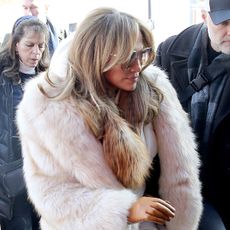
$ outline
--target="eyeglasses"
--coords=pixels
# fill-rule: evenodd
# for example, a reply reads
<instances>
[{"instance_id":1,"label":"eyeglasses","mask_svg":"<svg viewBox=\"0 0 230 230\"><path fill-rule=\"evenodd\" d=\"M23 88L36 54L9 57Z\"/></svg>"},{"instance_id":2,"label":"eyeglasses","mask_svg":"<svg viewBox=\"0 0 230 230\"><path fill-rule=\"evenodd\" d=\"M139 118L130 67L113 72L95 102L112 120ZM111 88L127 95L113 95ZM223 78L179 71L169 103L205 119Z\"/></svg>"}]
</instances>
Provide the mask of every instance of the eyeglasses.
<instances>
[{"instance_id":1,"label":"eyeglasses","mask_svg":"<svg viewBox=\"0 0 230 230\"><path fill-rule=\"evenodd\" d=\"M147 64L151 55L153 54L153 49L150 47L146 48L142 49L144 50L136 51L134 50L130 57L130 58L126 63L122 64L122 67L127 70L134 65L134 64L138 59L140 66L141 64L141 68L145 67Z\"/></svg>"}]
</instances>

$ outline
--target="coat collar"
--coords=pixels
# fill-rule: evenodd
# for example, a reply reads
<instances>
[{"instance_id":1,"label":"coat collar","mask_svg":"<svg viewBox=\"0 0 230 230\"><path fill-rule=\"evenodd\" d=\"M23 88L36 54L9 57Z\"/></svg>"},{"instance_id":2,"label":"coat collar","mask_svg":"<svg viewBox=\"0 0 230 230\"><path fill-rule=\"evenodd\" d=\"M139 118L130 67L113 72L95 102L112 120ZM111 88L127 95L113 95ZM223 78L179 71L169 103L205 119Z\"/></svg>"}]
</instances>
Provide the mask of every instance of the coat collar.
<instances>
[{"instance_id":1,"label":"coat collar","mask_svg":"<svg viewBox=\"0 0 230 230\"><path fill-rule=\"evenodd\" d=\"M171 45L168 50L169 51L169 55L182 57L187 58L188 58L196 40L198 34L203 27L205 27L205 26L203 23L198 25L194 25L188 28L183 31L177 36L176 35L175 39Z\"/></svg>"},{"instance_id":2,"label":"coat collar","mask_svg":"<svg viewBox=\"0 0 230 230\"><path fill-rule=\"evenodd\" d=\"M179 93L182 89L183 89L188 86L189 82L188 71L188 59L191 54L191 50L192 51L197 40L198 35L200 32L205 26L202 22L201 24L191 26L180 33L179 35L175 36L173 41L170 45L167 50L167 53L170 57L171 67L171 76L176 76L171 79L171 82L172 80L174 86Z\"/></svg>"}]
</instances>

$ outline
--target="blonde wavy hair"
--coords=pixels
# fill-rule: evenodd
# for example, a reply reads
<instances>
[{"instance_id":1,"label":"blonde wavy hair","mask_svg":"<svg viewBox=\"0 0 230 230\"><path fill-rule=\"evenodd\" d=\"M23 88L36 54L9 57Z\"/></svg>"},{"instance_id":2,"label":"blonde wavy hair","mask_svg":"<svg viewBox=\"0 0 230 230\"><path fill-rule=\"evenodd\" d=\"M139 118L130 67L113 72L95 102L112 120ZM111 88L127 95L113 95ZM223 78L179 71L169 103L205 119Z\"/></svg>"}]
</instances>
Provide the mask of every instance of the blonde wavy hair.
<instances>
[{"instance_id":1,"label":"blonde wavy hair","mask_svg":"<svg viewBox=\"0 0 230 230\"><path fill-rule=\"evenodd\" d=\"M119 91L119 100L116 104L114 99L116 92L111 95L111 87L109 90L104 73L115 66L127 62L137 42L139 33L141 34L144 47L152 47L154 50L154 43L152 33L140 20L128 14L112 8L98 8L90 13L78 27L70 47L67 68L67 75L61 87L61 91L54 99L60 99L71 96L77 100L77 109L97 139L102 142L105 158L118 179L125 187L136 188L143 186L151 165L151 160L148 152L140 134L140 124L145 124L151 122L157 114L162 97L160 89L156 88L153 82L141 72L136 89L132 92ZM155 56L154 51L149 59L146 67L151 64ZM58 87L55 82L51 82L47 74L47 80L52 85ZM112 59L111 54L116 54Z\"/></svg>"}]
</instances>

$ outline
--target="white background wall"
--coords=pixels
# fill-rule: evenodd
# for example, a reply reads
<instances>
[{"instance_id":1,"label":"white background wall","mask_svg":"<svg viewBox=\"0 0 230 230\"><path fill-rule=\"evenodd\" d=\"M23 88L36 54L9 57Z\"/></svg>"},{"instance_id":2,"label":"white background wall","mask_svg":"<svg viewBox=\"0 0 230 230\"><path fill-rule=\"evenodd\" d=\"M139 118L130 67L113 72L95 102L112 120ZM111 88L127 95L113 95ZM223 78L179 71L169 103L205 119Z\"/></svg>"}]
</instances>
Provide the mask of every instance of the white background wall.
<instances>
[{"instance_id":1,"label":"white background wall","mask_svg":"<svg viewBox=\"0 0 230 230\"><path fill-rule=\"evenodd\" d=\"M14 0L4 1L0 0L0 42L2 41L4 34L11 31L13 24L16 19L22 15L22 4L19 4L20 0Z\"/></svg>"},{"instance_id":2,"label":"white background wall","mask_svg":"<svg viewBox=\"0 0 230 230\"><path fill-rule=\"evenodd\" d=\"M101 6L107 6L114 7L132 14L140 18L145 21L148 21L148 0L48 0L50 3L49 16L56 27L60 29L64 28L68 28L68 24L78 22L84 17L86 13L95 8ZM169 36L177 33L191 24L191 0L151 0L152 16L155 27L153 31L156 43L157 44ZM2 41L5 33L10 32L14 21L23 14L22 7L22 0L0 0L0 41Z\"/></svg>"},{"instance_id":3,"label":"white background wall","mask_svg":"<svg viewBox=\"0 0 230 230\"><path fill-rule=\"evenodd\" d=\"M147 19L147 4L148 0L80 0L82 1L76 0L64 0L65 4L62 3L62 1L50 0L50 4L53 6L50 9L50 15L51 13L55 19L61 23L66 22L72 21L73 22L81 20L85 15L88 12L93 9L97 7L105 6L118 8L120 10L128 12L133 14L138 17ZM64 15L64 20L61 19L60 15ZM65 10L62 9L64 9L63 5L65 5Z\"/></svg>"},{"instance_id":4,"label":"white background wall","mask_svg":"<svg viewBox=\"0 0 230 230\"><path fill-rule=\"evenodd\" d=\"M190 25L191 19L191 15L190 0L152 0L152 15L154 20L155 28L154 32L155 36L155 39L157 44L161 41L167 38L168 36L176 34Z\"/></svg>"}]
</instances>

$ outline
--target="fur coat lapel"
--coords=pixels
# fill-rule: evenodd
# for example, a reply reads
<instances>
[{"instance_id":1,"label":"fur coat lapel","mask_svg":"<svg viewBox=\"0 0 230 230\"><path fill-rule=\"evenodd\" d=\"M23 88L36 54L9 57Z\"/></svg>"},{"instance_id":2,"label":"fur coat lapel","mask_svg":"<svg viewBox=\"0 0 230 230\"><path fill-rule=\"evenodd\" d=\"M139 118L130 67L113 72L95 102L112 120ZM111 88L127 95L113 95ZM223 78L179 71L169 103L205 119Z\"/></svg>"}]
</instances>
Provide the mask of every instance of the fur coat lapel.
<instances>
[{"instance_id":1,"label":"fur coat lapel","mask_svg":"<svg viewBox=\"0 0 230 230\"><path fill-rule=\"evenodd\" d=\"M147 75L155 79L155 84L163 91L164 97L163 103L161 105L160 112L154 121L154 129L157 137L158 147L158 153L161 164L161 175L159 183L160 194L163 199L169 200L176 210L176 217L167 224L167 229L174 230L197 229L202 210L202 199L200 191L201 186L198 177L200 163L196 149L195 137L190 126L188 116L184 111L177 98L176 92L164 73L156 67L151 67L147 69Z\"/></svg>"}]
</instances>

